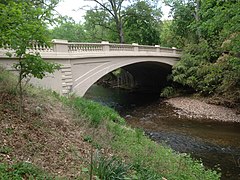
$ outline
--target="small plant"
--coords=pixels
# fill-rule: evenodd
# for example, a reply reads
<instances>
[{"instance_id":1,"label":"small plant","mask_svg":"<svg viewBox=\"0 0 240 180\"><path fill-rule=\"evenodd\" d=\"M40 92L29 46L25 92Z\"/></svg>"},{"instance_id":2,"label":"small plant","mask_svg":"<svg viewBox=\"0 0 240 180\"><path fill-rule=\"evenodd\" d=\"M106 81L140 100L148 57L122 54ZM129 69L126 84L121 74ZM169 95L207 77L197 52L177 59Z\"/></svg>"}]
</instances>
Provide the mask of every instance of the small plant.
<instances>
[{"instance_id":1,"label":"small plant","mask_svg":"<svg viewBox=\"0 0 240 180\"><path fill-rule=\"evenodd\" d=\"M117 179L119 180L123 179L127 179L127 175L130 168L130 166L125 164L124 162L119 159L118 159L115 157L107 158L100 155L98 155L94 158L93 163L93 172L99 179L108 180L112 180Z\"/></svg>"},{"instance_id":2,"label":"small plant","mask_svg":"<svg viewBox=\"0 0 240 180\"><path fill-rule=\"evenodd\" d=\"M175 91L173 87L167 86L169 87L165 87L162 91L160 95L162 97L169 97L174 95Z\"/></svg>"},{"instance_id":3,"label":"small plant","mask_svg":"<svg viewBox=\"0 0 240 180\"><path fill-rule=\"evenodd\" d=\"M142 180L140 179L148 180L163 179L161 175L160 177L160 175L155 173L155 172L150 170L149 168L145 168L136 164L134 165L133 166L133 170L135 171L134 178L131 179L133 179Z\"/></svg>"},{"instance_id":4,"label":"small plant","mask_svg":"<svg viewBox=\"0 0 240 180\"><path fill-rule=\"evenodd\" d=\"M84 136L83 140L90 143L93 141L92 137L88 135L87 135L85 136Z\"/></svg>"},{"instance_id":5,"label":"small plant","mask_svg":"<svg viewBox=\"0 0 240 180\"><path fill-rule=\"evenodd\" d=\"M46 174L41 170L32 165L32 164L24 162L21 162L13 165L9 165L1 163L0 164L0 179L3 180L12 179L16 180L25 179L30 179L47 180L54 179L54 178Z\"/></svg>"},{"instance_id":6,"label":"small plant","mask_svg":"<svg viewBox=\"0 0 240 180\"><path fill-rule=\"evenodd\" d=\"M4 132L6 135L9 135L13 134L14 130L14 128L6 128L5 127Z\"/></svg>"},{"instance_id":7,"label":"small plant","mask_svg":"<svg viewBox=\"0 0 240 180\"><path fill-rule=\"evenodd\" d=\"M0 153L4 154L8 154L8 153L12 152L12 148L11 148L7 146L4 146L0 147Z\"/></svg>"}]
</instances>

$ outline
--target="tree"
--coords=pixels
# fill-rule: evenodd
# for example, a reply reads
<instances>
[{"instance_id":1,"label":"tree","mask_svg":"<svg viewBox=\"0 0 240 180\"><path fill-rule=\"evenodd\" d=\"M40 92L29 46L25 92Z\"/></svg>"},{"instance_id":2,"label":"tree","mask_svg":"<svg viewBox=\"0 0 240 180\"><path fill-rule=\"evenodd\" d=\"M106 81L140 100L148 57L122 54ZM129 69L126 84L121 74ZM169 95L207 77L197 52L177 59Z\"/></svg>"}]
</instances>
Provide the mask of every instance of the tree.
<instances>
[{"instance_id":1,"label":"tree","mask_svg":"<svg viewBox=\"0 0 240 180\"><path fill-rule=\"evenodd\" d=\"M92 0L88 0L90 1L94 1L99 7L97 8L101 11L107 12L110 16L115 24L115 28L118 34L118 38L120 43L124 43L123 25L123 19L125 15L124 16L123 5L125 1L126 3L126 0Z\"/></svg>"},{"instance_id":2,"label":"tree","mask_svg":"<svg viewBox=\"0 0 240 180\"><path fill-rule=\"evenodd\" d=\"M23 79L29 76L33 76L40 79L44 77L48 73L52 73L54 69L59 68L59 65L52 63L45 62L38 53L34 52L30 52L33 43L37 43L41 45L45 45L49 43L48 38L47 23L51 23L53 20L53 15L52 11L57 4L57 0L44 0L46 1L38 0L10 0L6 1L1 1L0 6L0 15L1 19L0 30L1 30L0 37L0 45L8 45L15 52L12 54L10 53L6 54L10 56L14 55L18 58L18 62L14 65L15 69L19 71L19 76L18 85L20 97L20 117L22 116L23 96L23 86L22 88Z\"/></svg>"},{"instance_id":3,"label":"tree","mask_svg":"<svg viewBox=\"0 0 240 180\"><path fill-rule=\"evenodd\" d=\"M139 1L137 2L126 9L125 14L126 14L124 23L125 32L125 36L126 42L143 44L148 45L152 45L161 43L159 37L160 33L160 24L161 12L159 8L157 8L150 3L146 1Z\"/></svg>"},{"instance_id":4,"label":"tree","mask_svg":"<svg viewBox=\"0 0 240 180\"><path fill-rule=\"evenodd\" d=\"M196 12L196 5L195 0L165 0L166 4L171 7L171 13L173 17L173 19L171 24L170 29L173 33L172 44L175 44L174 47L182 48L190 42L196 41L196 32L192 29L191 24L195 22Z\"/></svg>"},{"instance_id":5,"label":"tree","mask_svg":"<svg viewBox=\"0 0 240 180\"><path fill-rule=\"evenodd\" d=\"M162 23L160 33L160 41L161 46L166 47L176 47L176 43L174 43L175 39L173 32L171 31L172 21L173 20L164 20Z\"/></svg>"},{"instance_id":6,"label":"tree","mask_svg":"<svg viewBox=\"0 0 240 180\"><path fill-rule=\"evenodd\" d=\"M236 103L240 103L240 62L240 32L240 25L236 22L240 22L240 1L192 0L171 0L174 17L172 27L173 36L177 39L179 37L182 41L180 47L183 47L184 51L180 62L173 68L173 80L182 84L188 86L205 95L219 95L228 99Z\"/></svg>"},{"instance_id":7,"label":"tree","mask_svg":"<svg viewBox=\"0 0 240 180\"><path fill-rule=\"evenodd\" d=\"M72 19L68 17L64 17L64 20L56 27L55 27L51 30L50 31L52 40L53 39L65 39L72 42L85 42L86 40L86 35L83 24L78 23L74 23L76 22Z\"/></svg>"},{"instance_id":8,"label":"tree","mask_svg":"<svg viewBox=\"0 0 240 180\"><path fill-rule=\"evenodd\" d=\"M151 39L150 42L152 42L152 39L160 39L154 37L158 30L156 27L156 23L159 19L161 17L161 13L159 7L157 10L157 1L148 0L144 1L140 0L134 0L130 1L124 0L88 0L95 2L97 6L90 10L92 14L87 17L91 17L93 24L98 25L97 28L102 27L108 33L110 33L110 38L108 35L107 37L115 40L117 36L118 42L123 43L132 41L134 38L129 38L131 35L130 30L140 30L132 23L136 23L140 26L143 25L142 31L144 30L144 27L148 27L149 33L147 38L145 32L138 32L143 34L140 35L141 40L136 41L141 42L148 40L146 39ZM127 41L125 39L125 31L127 34ZM146 44L155 44L149 42ZM142 11L145 14L141 14ZM87 21L90 19L86 19L86 23ZM136 35L137 33L133 34ZM129 28L129 30L126 29ZM153 37L150 36L153 35Z\"/></svg>"},{"instance_id":9,"label":"tree","mask_svg":"<svg viewBox=\"0 0 240 180\"><path fill-rule=\"evenodd\" d=\"M110 41L113 42L119 42L118 39L118 34L115 27L114 22L109 14L105 11L101 11L96 8L97 9L91 9L86 12L85 19L84 27L86 31L86 35L87 41L92 42Z\"/></svg>"}]
</instances>

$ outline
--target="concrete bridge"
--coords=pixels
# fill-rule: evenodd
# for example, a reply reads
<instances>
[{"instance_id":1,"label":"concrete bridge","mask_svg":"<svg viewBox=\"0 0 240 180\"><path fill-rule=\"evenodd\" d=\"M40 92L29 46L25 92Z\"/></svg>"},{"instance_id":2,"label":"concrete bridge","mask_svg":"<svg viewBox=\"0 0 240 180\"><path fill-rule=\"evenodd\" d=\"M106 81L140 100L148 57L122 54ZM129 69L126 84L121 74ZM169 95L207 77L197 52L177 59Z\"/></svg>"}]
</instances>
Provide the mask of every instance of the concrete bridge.
<instances>
[{"instance_id":1,"label":"concrete bridge","mask_svg":"<svg viewBox=\"0 0 240 180\"><path fill-rule=\"evenodd\" d=\"M81 96L83 96L90 87L98 80L105 75L119 68L123 68L130 72L139 83L141 87L154 85L157 86L161 85L162 77L166 78L167 73L171 72L171 68L179 59L181 55L181 51L175 48L165 48L157 45L153 46L147 46L135 44L115 44L107 42L97 43L74 43L63 40L53 40L53 44L51 47L43 46L39 46L38 44L34 44L32 48L28 51L39 52L44 60L58 63L62 65L61 69L41 80L35 79L30 80L34 84L45 88L49 88L64 95L73 92ZM12 71L12 66L17 60L15 57L8 58L5 53L11 49L4 48L6 49L0 49L0 64Z\"/></svg>"}]
</instances>

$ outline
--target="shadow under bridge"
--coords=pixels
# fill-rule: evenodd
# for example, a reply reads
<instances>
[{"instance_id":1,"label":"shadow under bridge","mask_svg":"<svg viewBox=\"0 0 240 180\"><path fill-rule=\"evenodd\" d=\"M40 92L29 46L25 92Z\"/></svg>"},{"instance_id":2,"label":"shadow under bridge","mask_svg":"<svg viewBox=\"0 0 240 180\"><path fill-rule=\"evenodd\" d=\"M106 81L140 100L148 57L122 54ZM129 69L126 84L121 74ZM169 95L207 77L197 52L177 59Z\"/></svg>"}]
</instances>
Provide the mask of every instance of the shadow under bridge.
<instances>
[{"instance_id":1,"label":"shadow under bridge","mask_svg":"<svg viewBox=\"0 0 240 180\"><path fill-rule=\"evenodd\" d=\"M168 75L170 75L172 70L172 66L164 63L156 62L139 62L141 63L136 63L125 66L122 67L109 73L97 81L97 84L107 87L112 88L119 88L126 89L131 91L135 91L147 93L160 93L161 89L165 86L166 86L167 80Z\"/></svg>"}]
</instances>

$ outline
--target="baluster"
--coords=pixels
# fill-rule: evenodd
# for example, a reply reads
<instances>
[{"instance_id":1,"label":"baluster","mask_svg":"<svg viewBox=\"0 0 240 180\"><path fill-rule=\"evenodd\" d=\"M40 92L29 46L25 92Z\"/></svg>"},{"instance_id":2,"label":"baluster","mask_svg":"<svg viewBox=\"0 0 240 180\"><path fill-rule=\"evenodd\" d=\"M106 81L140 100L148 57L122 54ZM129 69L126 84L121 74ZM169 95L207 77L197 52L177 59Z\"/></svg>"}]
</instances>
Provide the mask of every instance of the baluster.
<instances>
[{"instance_id":1,"label":"baluster","mask_svg":"<svg viewBox=\"0 0 240 180\"><path fill-rule=\"evenodd\" d=\"M35 46L34 48L35 44L34 41L33 43L32 41L32 50L34 50Z\"/></svg>"},{"instance_id":2,"label":"baluster","mask_svg":"<svg viewBox=\"0 0 240 180\"><path fill-rule=\"evenodd\" d=\"M44 43L42 47L43 48L42 51L45 52L46 52L46 44Z\"/></svg>"},{"instance_id":3,"label":"baluster","mask_svg":"<svg viewBox=\"0 0 240 180\"><path fill-rule=\"evenodd\" d=\"M72 52L72 47L69 43L68 47L68 51L71 52Z\"/></svg>"}]
</instances>

